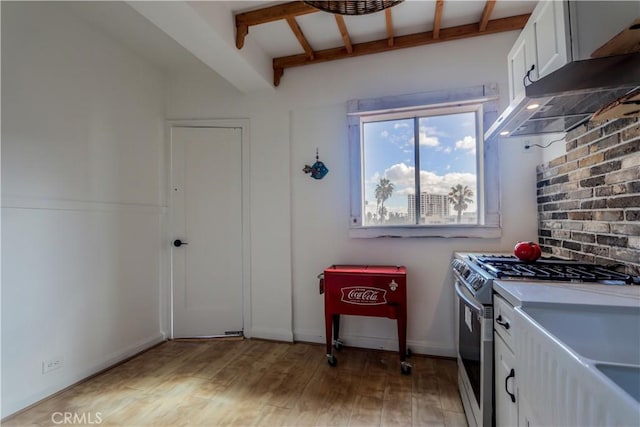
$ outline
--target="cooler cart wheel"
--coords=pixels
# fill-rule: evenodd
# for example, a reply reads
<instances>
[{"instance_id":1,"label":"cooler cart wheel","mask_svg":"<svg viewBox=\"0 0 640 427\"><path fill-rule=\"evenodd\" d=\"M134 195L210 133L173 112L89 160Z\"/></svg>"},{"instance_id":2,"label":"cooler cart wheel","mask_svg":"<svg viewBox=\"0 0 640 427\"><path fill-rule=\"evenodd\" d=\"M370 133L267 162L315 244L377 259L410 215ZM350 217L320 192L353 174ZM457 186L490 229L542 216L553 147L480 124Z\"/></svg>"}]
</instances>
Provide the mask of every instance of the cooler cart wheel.
<instances>
[{"instance_id":1,"label":"cooler cart wheel","mask_svg":"<svg viewBox=\"0 0 640 427\"><path fill-rule=\"evenodd\" d=\"M344 343L343 342L342 340L338 339L334 341L334 347L337 351L341 351Z\"/></svg>"},{"instance_id":2,"label":"cooler cart wheel","mask_svg":"<svg viewBox=\"0 0 640 427\"><path fill-rule=\"evenodd\" d=\"M403 362L405 361L401 362L401 372L402 374L407 375L411 374L412 369L412 365L407 362Z\"/></svg>"},{"instance_id":3,"label":"cooler cart wheel","mask_svg":"<svg viewBox=\"0 0 640 427\"><path fill-rule=\"evenodd\" d=\"M333 367L335 367L337 364L337 359L335 356L331 355L327 355L327 360L329 365Z\"/></svg>"}]
</instances>

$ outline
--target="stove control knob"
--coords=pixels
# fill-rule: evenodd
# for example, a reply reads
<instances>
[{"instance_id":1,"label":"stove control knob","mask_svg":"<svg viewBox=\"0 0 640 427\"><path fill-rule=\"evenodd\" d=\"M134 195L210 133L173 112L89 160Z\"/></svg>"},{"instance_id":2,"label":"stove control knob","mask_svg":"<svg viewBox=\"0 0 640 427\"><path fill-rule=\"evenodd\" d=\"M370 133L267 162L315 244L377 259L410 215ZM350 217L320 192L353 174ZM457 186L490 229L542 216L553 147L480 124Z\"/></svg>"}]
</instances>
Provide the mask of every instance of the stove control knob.
<instances>
[{"instance_id":1,"label":"stove control knob","mask_svg":"<svg viewBox=\"0 0 640 427\"><path fill-rule=\"evenodd\" d=\"M485 283L485 281L481 276L477 275L473 275L469 280L470 283L472 287L476 290L477 290L482 287Z\"/></svg>"},{"instance_id":2,"label":"stove control knob","mask_svg":"<svg viewBox=\"0 0 640 427\"><path fill-rule=\"evenodd\" d=\"M476 286L477 276L475 275L471 275L467 278L469 284L472 288L477 289Z\"/></svg>"}]
</instances>

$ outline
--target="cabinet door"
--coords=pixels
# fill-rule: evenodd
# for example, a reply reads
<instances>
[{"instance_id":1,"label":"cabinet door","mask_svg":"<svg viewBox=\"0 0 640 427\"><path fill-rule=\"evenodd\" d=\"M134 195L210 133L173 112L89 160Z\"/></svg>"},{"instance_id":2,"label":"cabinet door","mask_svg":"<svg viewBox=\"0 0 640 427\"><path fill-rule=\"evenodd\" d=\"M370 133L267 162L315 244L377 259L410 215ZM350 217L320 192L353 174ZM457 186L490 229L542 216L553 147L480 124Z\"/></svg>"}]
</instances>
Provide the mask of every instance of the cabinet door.
<instances>
[{"instance_id":1,"label":"cabinet door","mask_svg":"<svg viewBox=\"0 0 640 427\"><path fill-rule=\"evenodd\" d=\"M513 427L518 425L518 405L516 389L516 383L514 363L515 358L513 353L507 346L502 338L496 334L494 339L495 363L495 405L496 427Z\"/></svg>"},{"instance_id":2,"label":"cabinet door","mask_svg":"<svg viewBox=\"0 0 640 427\"><path fill-rule=\"evenodd\" d=\"M508 55L509 98L509 102L524 95L525 86L524 85L524 77L528 71L529 63L527 39L527 34L523 31L518 38Z\"/></svg>"},{"instance_id":3,"label":"cabinet door","mask_svg":"<svg viewBox=\"0 0 640 427\"><path fill-rule=\"evenodd\" d=\"M527 25L530 29L534 45L535 78L541 78L558 69L571 60L570 49L570 37L568 21L568 6L566 2L562 1L540 1L534 11Z\"/></svg>"}]
</instances>

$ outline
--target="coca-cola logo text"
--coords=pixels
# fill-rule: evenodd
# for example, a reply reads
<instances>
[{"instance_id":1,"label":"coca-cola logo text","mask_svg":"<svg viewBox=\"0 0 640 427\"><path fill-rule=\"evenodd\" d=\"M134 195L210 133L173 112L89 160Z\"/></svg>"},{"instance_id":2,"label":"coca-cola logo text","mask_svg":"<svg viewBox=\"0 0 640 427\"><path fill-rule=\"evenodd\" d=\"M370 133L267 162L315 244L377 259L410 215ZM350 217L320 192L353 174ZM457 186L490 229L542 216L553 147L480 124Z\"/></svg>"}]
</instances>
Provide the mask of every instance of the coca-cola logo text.
<instances>
[{"instance_id":1,"label":"coca-cola logo text","mask_svg":"<svg viewBox=\"0 0 640 427\"><path fill-rule=\"evenodd\" d=\"M341 301L346 303L360 305L379 305L387 303L386 296L386 290L378 288L366 287L346 287L341 289L342 296Z\"/></svg>"}]
</instances>

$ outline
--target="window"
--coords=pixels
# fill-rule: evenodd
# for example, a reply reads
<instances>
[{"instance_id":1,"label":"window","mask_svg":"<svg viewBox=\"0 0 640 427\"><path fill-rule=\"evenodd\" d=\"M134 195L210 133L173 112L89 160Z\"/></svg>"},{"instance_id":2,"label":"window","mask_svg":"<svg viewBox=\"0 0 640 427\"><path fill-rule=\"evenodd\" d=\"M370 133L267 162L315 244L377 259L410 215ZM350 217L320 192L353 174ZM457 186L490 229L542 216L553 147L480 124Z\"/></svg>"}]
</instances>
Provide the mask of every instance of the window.
<instances>
[{"instance_id":1,"label":"window","mask_svg":"<svg viewBox=\"0 0 640 427\"><path fill-rule=\"evenodd\" d=\"M352 193L351 236L359 237L399 236L498 237L499 233L497 162L496 149L486 150L482 135L487 116L496 111L495 97L486 97L486 87L482 86L483 97L468 97L469 89L368 100L352 101L349 105ZM494 169L487 175L487 161Z\"/></svg>"}]
</instances>

